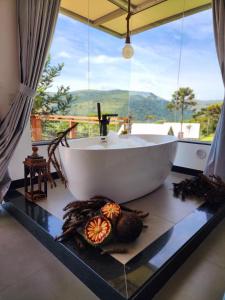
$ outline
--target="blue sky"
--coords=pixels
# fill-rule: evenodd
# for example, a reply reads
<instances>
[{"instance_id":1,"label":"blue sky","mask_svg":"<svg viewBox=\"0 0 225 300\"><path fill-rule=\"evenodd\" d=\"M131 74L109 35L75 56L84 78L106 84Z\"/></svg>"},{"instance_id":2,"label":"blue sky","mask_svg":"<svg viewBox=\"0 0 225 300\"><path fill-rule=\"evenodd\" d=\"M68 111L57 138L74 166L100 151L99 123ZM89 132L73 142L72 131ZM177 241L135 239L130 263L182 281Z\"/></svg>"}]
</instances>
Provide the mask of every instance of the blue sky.
<instances>
[{"instance_id":1,"label":"blue sky","mask_svg":"<svg viewBox=\"0 0 225 300\"><path fill-rule=\"evenodd\" d=\"M66 64L62 71L61 76L57 78L51 90L56 90L56 87L62 84L71 86L71 90L92 89L101 89L105 90L118 89L153 92L157 95L169 100L171 99L171 94L176 90L178 86L190 86L194 91L197 99L202 100L221 100L224 94L222 81L216 55L213 34L211 9L185 18L183 25L183 33L181 33L182 24L182 20L175 21L139 34L132 36L132 42L135 52L134 57L130 60L126 60L121 57L121 51L125 41L117 38L62 15L59 16L51 48L52 64L63 62ZM180 76L178 81L179 58L182 35L183 45L181 53L181 57Z\"/></svg>"}]
</instances>

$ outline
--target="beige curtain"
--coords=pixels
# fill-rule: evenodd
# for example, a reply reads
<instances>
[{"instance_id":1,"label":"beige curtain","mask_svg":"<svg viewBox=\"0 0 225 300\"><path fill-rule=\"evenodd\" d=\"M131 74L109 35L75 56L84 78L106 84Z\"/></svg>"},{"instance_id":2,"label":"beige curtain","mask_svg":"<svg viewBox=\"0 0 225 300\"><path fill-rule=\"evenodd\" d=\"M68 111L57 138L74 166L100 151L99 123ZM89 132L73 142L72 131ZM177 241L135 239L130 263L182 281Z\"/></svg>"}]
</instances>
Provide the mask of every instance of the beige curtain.
<instances>
[{"instance_id":1,"label":"beige curtain","mask_svg":"<svg viewBox=\"0 0 225 300\"><path fill-rule=\"evenodd\" d=\"M17 13L18 35L18 48L19 62L20 80L21 82L19 91L12 103L9 111L5 117L0 122L0 201L2 200L10 184L10 178L7 169L16 146L29 119L33 103L33 97L39 81L48 51L50 43L55 26L59 10L60 0L17 0Z\"/></svg>"},{"instance_id":2,"label":"beige curtain","mask_svg":"<svg viewBox=\"0 0 225 300\"><path fill-rule=\"evenodd\" d=\"M220 176L225 181L225 107L223 103L221 115L217 127L216 132L210 151L206 168L204 173L207 175L215 175ZM214 30L215 40L218 58L222 76L224 84L225 86L225 0L213 0L212 7L213 12Z\"/></svg>"}]
</instances>

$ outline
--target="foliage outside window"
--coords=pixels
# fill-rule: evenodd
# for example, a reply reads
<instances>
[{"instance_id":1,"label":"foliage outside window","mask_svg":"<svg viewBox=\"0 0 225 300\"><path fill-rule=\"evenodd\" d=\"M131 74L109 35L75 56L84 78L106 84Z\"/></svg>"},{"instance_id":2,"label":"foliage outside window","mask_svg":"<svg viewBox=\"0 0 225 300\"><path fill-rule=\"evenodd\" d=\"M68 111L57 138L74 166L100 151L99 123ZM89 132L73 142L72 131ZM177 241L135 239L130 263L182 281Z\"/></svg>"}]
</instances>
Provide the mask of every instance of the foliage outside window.
<instances>
[{"instance_id":1,"label":"foliage outside window","mask_svg":"<svg viewBox=\"0 0 225 300\"><path fill-rule=\"evenodd\" d=\"M199 139L203 141L212 141L221 111L222 101L222 82L217 60L213 36L211 10L184 18L183 47L180 68L180 79L177 85L177 77L181 35L180 37L181 19L141 33L132 37L135 50L134 59L127 63L121 56L121 49L124 41L93 28L64 16L60 14L51 50L51 56L48 57L37 91L32 112L33 116L42 118L40 139L49 140L56 136L57 132L65 130L71 123L63 120L49 120L49 116L79 116L96 117L96 103L101 101L104 113L116 113L121 117L132 116L132 123L143 123L168 127L166 133L172 135L177 134L179 138L185 138L185 134L191 133L197 123L200 129ZM81 122L77 127L76 137L94 136L99 134L98 124L89 122L85 123ZM110 130L119 131L120 125L111 124ZM33 133L37 131L37 123L33 122ZM73 38L78 34L82 35L83 39Z\"/></svg>"}]
</instances>

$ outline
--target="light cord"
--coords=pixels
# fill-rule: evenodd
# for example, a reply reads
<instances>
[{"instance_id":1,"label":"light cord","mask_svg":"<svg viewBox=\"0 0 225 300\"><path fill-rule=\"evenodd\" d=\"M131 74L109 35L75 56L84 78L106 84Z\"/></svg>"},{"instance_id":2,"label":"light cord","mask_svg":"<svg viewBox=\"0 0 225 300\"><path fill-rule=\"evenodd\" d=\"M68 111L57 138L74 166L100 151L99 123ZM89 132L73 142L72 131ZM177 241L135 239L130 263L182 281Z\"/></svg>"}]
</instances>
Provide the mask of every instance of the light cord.
<instances>
[{"instance_id":1,"label":"light cord","mask_svg":"<svg viewBox=\"0 0 225 300\"><path fill-rule=\"evenodd\" d=\"M182 60L183 49L184 29L184 20L185 14L186 0L183 0L183 10L181 22L180 37L181 35L180 42L180 48L179 53L178 66L177 83L177 91L178 91L180 83L181 64ZM177 112L175 108L175 121L177 121ZM177 96L178 98L178 95Z\"/></svg>"}]
</instances>

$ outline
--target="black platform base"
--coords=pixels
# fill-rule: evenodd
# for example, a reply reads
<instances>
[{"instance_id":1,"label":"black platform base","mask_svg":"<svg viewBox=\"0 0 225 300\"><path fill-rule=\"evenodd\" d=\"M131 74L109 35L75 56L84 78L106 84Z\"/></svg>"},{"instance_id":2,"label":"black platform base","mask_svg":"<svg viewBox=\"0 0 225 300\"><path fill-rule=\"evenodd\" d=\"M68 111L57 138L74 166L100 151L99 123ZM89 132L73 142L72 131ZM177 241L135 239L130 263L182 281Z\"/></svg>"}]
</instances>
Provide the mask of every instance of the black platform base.
<instances>
[{"instance_id":1,"label":"black platform base","mask_svg":"<svg viewBox=\"0 0 225 300\"><path fill-rule=\"evenodd\" d=\"M89 288L101 299L113 300L132 299L151 299L162 287L165 283L184 262L209 233L225 216L225 205L214 207L204 204L165 233L152 243L126 264L124 265L119 262L111 256L107 254L103 256L98 249L91 248L83 251L76 250L71 243L61 244L53 239L61 233L62 221L55 217L39 206L26 200L23 195L15 191L10 191L7 196L6 203L2 206L21 223L46 247L69 269ZM143 267L145 271L143 274Z\"/></svg>"}]
</instances>

